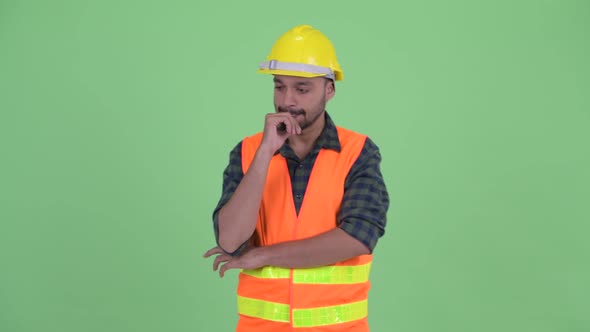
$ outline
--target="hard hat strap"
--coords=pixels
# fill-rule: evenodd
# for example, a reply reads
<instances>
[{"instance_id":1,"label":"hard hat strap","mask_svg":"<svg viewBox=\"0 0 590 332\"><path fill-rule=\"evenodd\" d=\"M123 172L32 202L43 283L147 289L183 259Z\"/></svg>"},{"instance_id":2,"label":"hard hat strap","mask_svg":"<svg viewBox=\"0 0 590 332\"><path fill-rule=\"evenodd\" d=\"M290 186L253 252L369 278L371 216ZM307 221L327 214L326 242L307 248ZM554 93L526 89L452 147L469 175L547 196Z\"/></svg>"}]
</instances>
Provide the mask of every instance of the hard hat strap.
<instances>
[{"instance_id":1,"label":"hard hat strap","mask_svg":"<svg viewBox=\"0 0 590 332\"><path fill-rule=\"evenodd\" d=\"M260 63L260 69L277 70L284 70L302 72L325 75L325 77L334 80L335 76L333 71L329 68L308 64L295 63L289 62L283 62L275 60L271 60Z\"/></svg>"}]
</instances>

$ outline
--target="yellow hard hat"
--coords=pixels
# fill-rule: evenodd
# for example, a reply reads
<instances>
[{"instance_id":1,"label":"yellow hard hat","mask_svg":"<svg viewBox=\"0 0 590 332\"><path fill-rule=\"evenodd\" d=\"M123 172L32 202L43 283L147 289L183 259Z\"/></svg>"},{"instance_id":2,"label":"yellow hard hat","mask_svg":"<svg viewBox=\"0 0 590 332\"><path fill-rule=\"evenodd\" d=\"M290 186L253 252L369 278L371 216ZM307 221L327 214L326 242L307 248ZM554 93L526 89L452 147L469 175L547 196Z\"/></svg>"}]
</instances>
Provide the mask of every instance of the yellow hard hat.
<instances>
[{"instance_id":1,"label":"yellow hard hat","mask_svg":"<svg viewBox=\"0 0 590 332\"><path fill-rule=\"evenodd\" d=\"M284 33L275 43L265 61L260 64L258 72L262 73L304 77L316 77L323 76L335 80L343 80L343 73L338 62L334 48L331 42L323 33L309 25L299 25Z\"/></svg>"}]
</instances>

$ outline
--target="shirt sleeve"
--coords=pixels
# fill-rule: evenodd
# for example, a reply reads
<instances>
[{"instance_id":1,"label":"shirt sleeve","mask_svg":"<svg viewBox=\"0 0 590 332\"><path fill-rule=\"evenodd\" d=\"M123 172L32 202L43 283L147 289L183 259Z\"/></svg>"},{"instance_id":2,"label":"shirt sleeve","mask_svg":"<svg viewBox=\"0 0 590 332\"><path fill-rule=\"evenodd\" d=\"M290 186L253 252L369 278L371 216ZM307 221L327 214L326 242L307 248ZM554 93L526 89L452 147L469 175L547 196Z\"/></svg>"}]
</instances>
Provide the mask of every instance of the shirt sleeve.
<instances>
[{"instance_id":1,"label":"shirt sleeve","mask_svg":"<svg viewBox=\"0 0 590 332\"><path fill-rule=\"evenodd\" d=\"M241 148L242 144L240 141L232 150L229 155L229 162L223 173L223 181L222 194L213 212L213 223L216 242L218 247L225 251L219 244L219 238L218 215L220 210L230 199L244 176L242 167ZM234 256L239 255L247 245L248 241L245 241L235 252L225 252L228 254Z\"/></svg>"},{"instance_id":2,"label":"shirt sleeve","mask_svg":"<svg viewBox=\"0 0 590 332\"><path fill-rule=\"evenodd\" d=\"M359 157L353 165L345 181L344 196L338 216L338 227L365 245L372 253L377 243L378 239L385 234L386 216L389 205L389 197L380 168L381 158L379 147L368 137Z\"/></svg>"}]
</instances>

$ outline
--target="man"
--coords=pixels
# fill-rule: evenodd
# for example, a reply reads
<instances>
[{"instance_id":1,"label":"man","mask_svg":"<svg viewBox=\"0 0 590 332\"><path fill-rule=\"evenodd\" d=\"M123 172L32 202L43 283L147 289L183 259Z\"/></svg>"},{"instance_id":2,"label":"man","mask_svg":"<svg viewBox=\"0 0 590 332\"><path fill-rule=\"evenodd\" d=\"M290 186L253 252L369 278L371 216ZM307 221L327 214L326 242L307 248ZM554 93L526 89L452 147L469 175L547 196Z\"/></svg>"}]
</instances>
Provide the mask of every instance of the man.
<instances>
[{"instance_id":1,"label":"man","mask_svg":"<svg viewBox=\"0 0 590 332\"><path fill-rule=\"evenodd\" d=\"M324 107L335 96L335 81L342 80L343 75L332 44L324 34L308 25L300 25L286 32L276 41L266 62L261 64L259 72L273 74L275 112L265 116L264 130L239 142L230 153L230 162L224 172L223 194L213 214L217 246L206 252L204 256L217 255L213 264L222 277L228 269L241 269L237 293L239 318L237 331L277 332L288 331L369 331L367 302L372 254L378 239L384 234L389 198L380 169L381 158L378 147L368 137L335 125Z\"/></svg>"}]
</instances>

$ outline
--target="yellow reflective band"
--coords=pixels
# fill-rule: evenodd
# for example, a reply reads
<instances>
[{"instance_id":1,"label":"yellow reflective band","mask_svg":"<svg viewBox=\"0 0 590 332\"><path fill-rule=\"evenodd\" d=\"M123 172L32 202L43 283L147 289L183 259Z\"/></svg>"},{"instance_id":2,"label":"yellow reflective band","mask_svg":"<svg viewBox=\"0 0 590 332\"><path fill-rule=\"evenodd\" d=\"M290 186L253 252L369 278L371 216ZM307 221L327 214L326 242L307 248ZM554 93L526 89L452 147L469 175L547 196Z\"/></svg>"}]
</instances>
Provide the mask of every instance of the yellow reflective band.
<instances>
[{"instance_id":1,"label":"yellow reflective band","mask_svg":"<svg viewBox=\"0 0 590 332\"><path fill-rule=\"evenodd\" d=\"M255 269L251 269L247 270L247 269L242 270L242 273L255 277L260 278L278 279L283 278L290 278L290 269L283 268L272 266L266 266L261 268Z\"/></svg>"},{"instance_id":2,"label":"yellow reflective band","mask_svg":"<svg viewBox=\"0 0 590 332\"><path fill-rule=\"evenodd\" d=\"M368 264L353 266L332 266L294 270L293 282L297 284L345 284L360 283L368 281L371 263L366 263Z\"/></svg>"},{"instance_id":3,"label":"yellow reflective band","mask_svg":"<svg viewBox=\"0 0 590 332\"><path fill-rule=\"evenodd\" d=\"M368 281L371 267L371 263L354 266L330 266L313 268L299 269L294 269L293 276L293 283L298 284L345 284L360 283ZM290 269L269 266L253 270L242 270L242 273L259 278L279 279L290 277Z\"/></svg>"},{"instance_id":4,"label":"yellow reflective band","mask_svg":"<svg viewBox=\"0 0 590 332\"><path fill-rule=\"evenodd\" d=\"M339 305L323 307L303 309L293 309L293 327L309 327L329 325L349 322L367 317L368 311L368 304L366 299L362 301ZM288 323L290 321L289 308L288 304L277 303L238 296L238 312L243 315L259 318L272 321Z\"/></svg>"},{"instance_id":5,"label":"yellow reflective band","mask_svg":"<svg viewBox=\"0 0 590 332\"><path fill-rule=\"evenodd\" d=\"M308 309L293 309L293 327L310 327L343 323L361 319L367 316L368 311L367 300L341 305Z\"/></svg>"},{"instance_id":6,"label":"yellow reflective band","mask_svg":"<svg viewBox=\"0 0 590 332\"><path fill-rule=\"evenodd\" d=\"M238 310L239 314L263 319L272 321L283 322L290 322L290 312L288 304L284 304L260 300L239 296L238 297Z\"/></svg>"}]
</instances>

